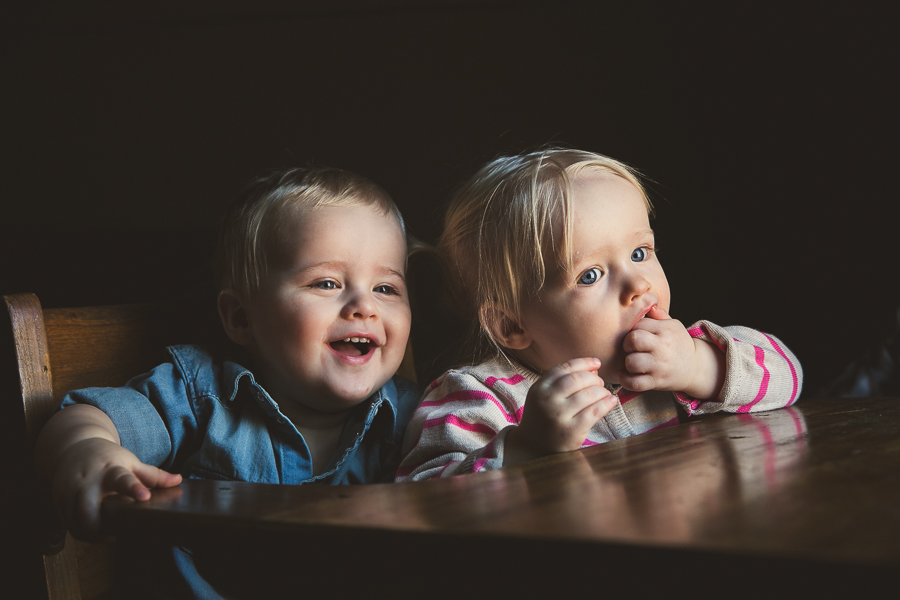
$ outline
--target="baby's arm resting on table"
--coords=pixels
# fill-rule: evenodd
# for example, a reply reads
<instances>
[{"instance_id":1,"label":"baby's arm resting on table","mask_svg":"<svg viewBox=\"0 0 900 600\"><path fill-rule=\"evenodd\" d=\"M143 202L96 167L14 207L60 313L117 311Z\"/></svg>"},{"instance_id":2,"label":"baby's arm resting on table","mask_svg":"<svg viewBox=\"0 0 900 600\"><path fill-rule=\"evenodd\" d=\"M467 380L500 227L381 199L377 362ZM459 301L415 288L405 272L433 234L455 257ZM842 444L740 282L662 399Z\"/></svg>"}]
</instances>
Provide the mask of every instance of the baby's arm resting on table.
<instances>
[{"instance_id":1,"label":"baby's arm resting on table","mask_svg":"<svg viewBox=\"0 0 900 600\"><path fill-rule=\"evenodd\" d=\"M139 500L149 499L149 488L175 486L181 482L181 476L171 474L156 467L142 463L134 454L119 445L119 435L113 423L103 411L90 405L71 405L56 413L42 430L37 443L35 462L38 473L50 483L53 502L63 521L76 537L95 540L99 534L99 511L102 498L112 494L121 494Z\"/></svg>"},{"instance_id":2,"label":"baby's arm resting on table","mask_svg":"<svg viewBox=\"0 0 900 600\"><path fill-rule=\"evenodd\" d=\"M794 354L775 337L749 328L737 326L724 328L703 320L687 329L656 306L625 338L623 345L627 355L620 381L626 389L640 392L654 389L674 392L678 400L689 414L704 414L722 410L739 413L769 410L790 405L797 400L802 386L802 369Z\"/></svg>"},{"instance_id":3,"label":"baby's arm resting on table","mask_svg":"<svg viewBox=\"0 0 900 600\"><path fill-rule=\"evenodd\" d=\"M403 457L395 479L402 481L431 479L498 468L503 465L505 437L518 422L521 414L513 402L503 395L495 393L470 374L458 371L450 371L432 383L412 417L406 431L403 447Z\"/></svg>"},{"instance_id":4,"label":"baby's arm resting on table","mask_svg":"<svg viewBox=\"0 0 900 600\"><path fill-rule=\"evenodd\" d=\"M705 414L720 411L739 413L766 411L791 405L796 401L802 390L803 376L802 367L794 354L776 337L750 328L739 326L720 327L707 321L700 321L686 330L694 340L701 340L714 345L725 355L725 379L717 396L707 401L676 391L676 398L689 414Z\"/></svg>"}]
</instances>

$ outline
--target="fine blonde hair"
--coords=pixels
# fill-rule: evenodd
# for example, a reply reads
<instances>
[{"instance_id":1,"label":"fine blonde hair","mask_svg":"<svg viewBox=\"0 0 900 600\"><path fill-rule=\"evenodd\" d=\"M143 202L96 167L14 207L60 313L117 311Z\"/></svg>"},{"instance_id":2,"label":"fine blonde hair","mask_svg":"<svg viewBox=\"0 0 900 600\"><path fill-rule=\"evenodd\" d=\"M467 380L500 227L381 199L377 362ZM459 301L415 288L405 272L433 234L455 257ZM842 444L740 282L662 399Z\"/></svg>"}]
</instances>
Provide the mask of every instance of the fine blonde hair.
<instances>
[{"instance_id":1,"label":"fine blonde hair","mask_svg":"<svg viewBox=\"0 0 900 600\"><path fill-rule=\"evenodd\" d=\"M470 328L465 356L475 363L503 354L502 345L493 337L491 319L496 318L497 312L481 310L489 306L499 307L517 321L524 301L536 295L543 287L549 266L569 271L572 259L571 242L574 215L571 204L571 181L587 169L610 172L627 180L640 191L648 211L652 212L652 205L634 169L609 157L586 151L555 147L521 155L500 157L488 163L460 188L451 201L445 217L443 233L435 249L448 272L451 305Z\"/></svg>"},{"instance_id":2,"label":"fine blonde hair","mask_svg":"<svg viewBox=\"0 0 900 600\"><path fill-rule=\"evenodd\" d=\"M292 225L315 208L325 206L371 206L396 217L402 233L406 236L405 226L399 210L385 190L365 177L336 168L290 168L252 181L225 214L220 230L215 260L216 279L220 290L232 289L244 298L248 298L258 290L268 271L275 252L282 248L291 233ZM352 243L352 235L348 233L348 243Z\"/></svg>"}]
</instances>

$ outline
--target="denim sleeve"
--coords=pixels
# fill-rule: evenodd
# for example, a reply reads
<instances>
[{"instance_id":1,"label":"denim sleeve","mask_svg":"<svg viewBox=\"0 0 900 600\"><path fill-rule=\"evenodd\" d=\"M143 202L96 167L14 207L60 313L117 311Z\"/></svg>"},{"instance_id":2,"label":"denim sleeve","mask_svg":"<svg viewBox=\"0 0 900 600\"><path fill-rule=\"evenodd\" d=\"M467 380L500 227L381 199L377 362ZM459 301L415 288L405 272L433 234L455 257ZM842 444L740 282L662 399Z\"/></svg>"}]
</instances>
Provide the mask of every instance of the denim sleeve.
<instances>
[{"instance_id":1,"label":"denim sleeve","mask_svg":"<svg viewBox=\"0 0 900 600\"><path fill-rule=\"evenodd\" d=\"M122 446L135 454L142 462L166 469L171 468L180 447L192 438L197 428L197 421L180 370L172 363L165 363L147 373L134 378L121 388L89 388L73 391L66 395L61 403L63 407L74 404L88 404L101 410L109 416L118 431Z\"/></svg>"}]
</instances>

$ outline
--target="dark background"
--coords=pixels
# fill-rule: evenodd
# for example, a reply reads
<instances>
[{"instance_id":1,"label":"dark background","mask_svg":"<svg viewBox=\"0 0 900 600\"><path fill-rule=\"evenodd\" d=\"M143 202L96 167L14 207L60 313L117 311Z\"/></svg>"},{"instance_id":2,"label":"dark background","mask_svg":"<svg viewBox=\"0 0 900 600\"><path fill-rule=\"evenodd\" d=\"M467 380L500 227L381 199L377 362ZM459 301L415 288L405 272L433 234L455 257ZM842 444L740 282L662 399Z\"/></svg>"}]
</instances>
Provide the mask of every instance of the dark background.
<instances>
[{"instance_id":1,"label":"dark background","mask_svg":"<svg viewBox=\"0 0 900 600\"><path fill-rule=\"evenodd\" d=\"M417 237L433 243L439 231L442 208L455 186L497 153L526 150L553 142L605 153L639 168L648 178L657 213L654 225L673 294L672 315L688 323L699 318L771 331L795 350L805 367L807 395L893 329L900 293L897 277L897 10L856 3L839 8L808 2L775 7L753 3L710 5L592 2L323 0L304 2L224 2L37 3L2 18L3 177L0 186L0 293L35 291L47 307L154 300L200 293L209 285L208 260L216 216L248 180L272 168L308 164L339 166L366 174L391 191Z\"/></svg>"}]
</instances>

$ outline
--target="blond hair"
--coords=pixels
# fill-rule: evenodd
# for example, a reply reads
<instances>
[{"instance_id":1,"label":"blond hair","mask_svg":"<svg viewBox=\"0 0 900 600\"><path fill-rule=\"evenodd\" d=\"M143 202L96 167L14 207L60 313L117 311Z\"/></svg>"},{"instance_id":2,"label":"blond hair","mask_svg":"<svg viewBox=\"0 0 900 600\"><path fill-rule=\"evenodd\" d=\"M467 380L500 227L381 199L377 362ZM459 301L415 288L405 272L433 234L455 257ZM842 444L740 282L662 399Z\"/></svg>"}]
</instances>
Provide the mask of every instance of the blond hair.
<instances>
[{"instance_id":1,"label":"blond hair","mask_svg":"<svg viewBox=\"0 0 900 600\"><path fill-rule=\"evenodd\" d=\"M232 289L245 299L257 291L269 270L273 251L280 249L289 238L291 226L311 210L324 206L370 206L378 208L386 215L395 215L405 238L405 226L399 210L385 190L365 177L336 168L293 168L276 172L251 182L225 215L221 226L215 260L216 277L220 290Z\"/></svg>"},{"instance_id":2,"label":"blond hair","mask_svg":"<svg viewBox=\"0 0 900 600\"><path fill-rule=\"evenodd\" d=\"M518 321L523 301L536 295L543 288L549 265L568 271L571 267L571 236L574 215L571 205L571 181L587 168L606 171L624 178L639 190L650 213L652 206L635 170L621 162L596 153L564 148L550 148L527 154L497 158L483 167L454 195L445 217L444 230L436 249L448 272L452 305L471 329L466 355L472 362L481 362L502 353L502 347L492 334L490 320L497 311L483 311L484 306L497 306Z\"/></svg>"}]
</instances>

